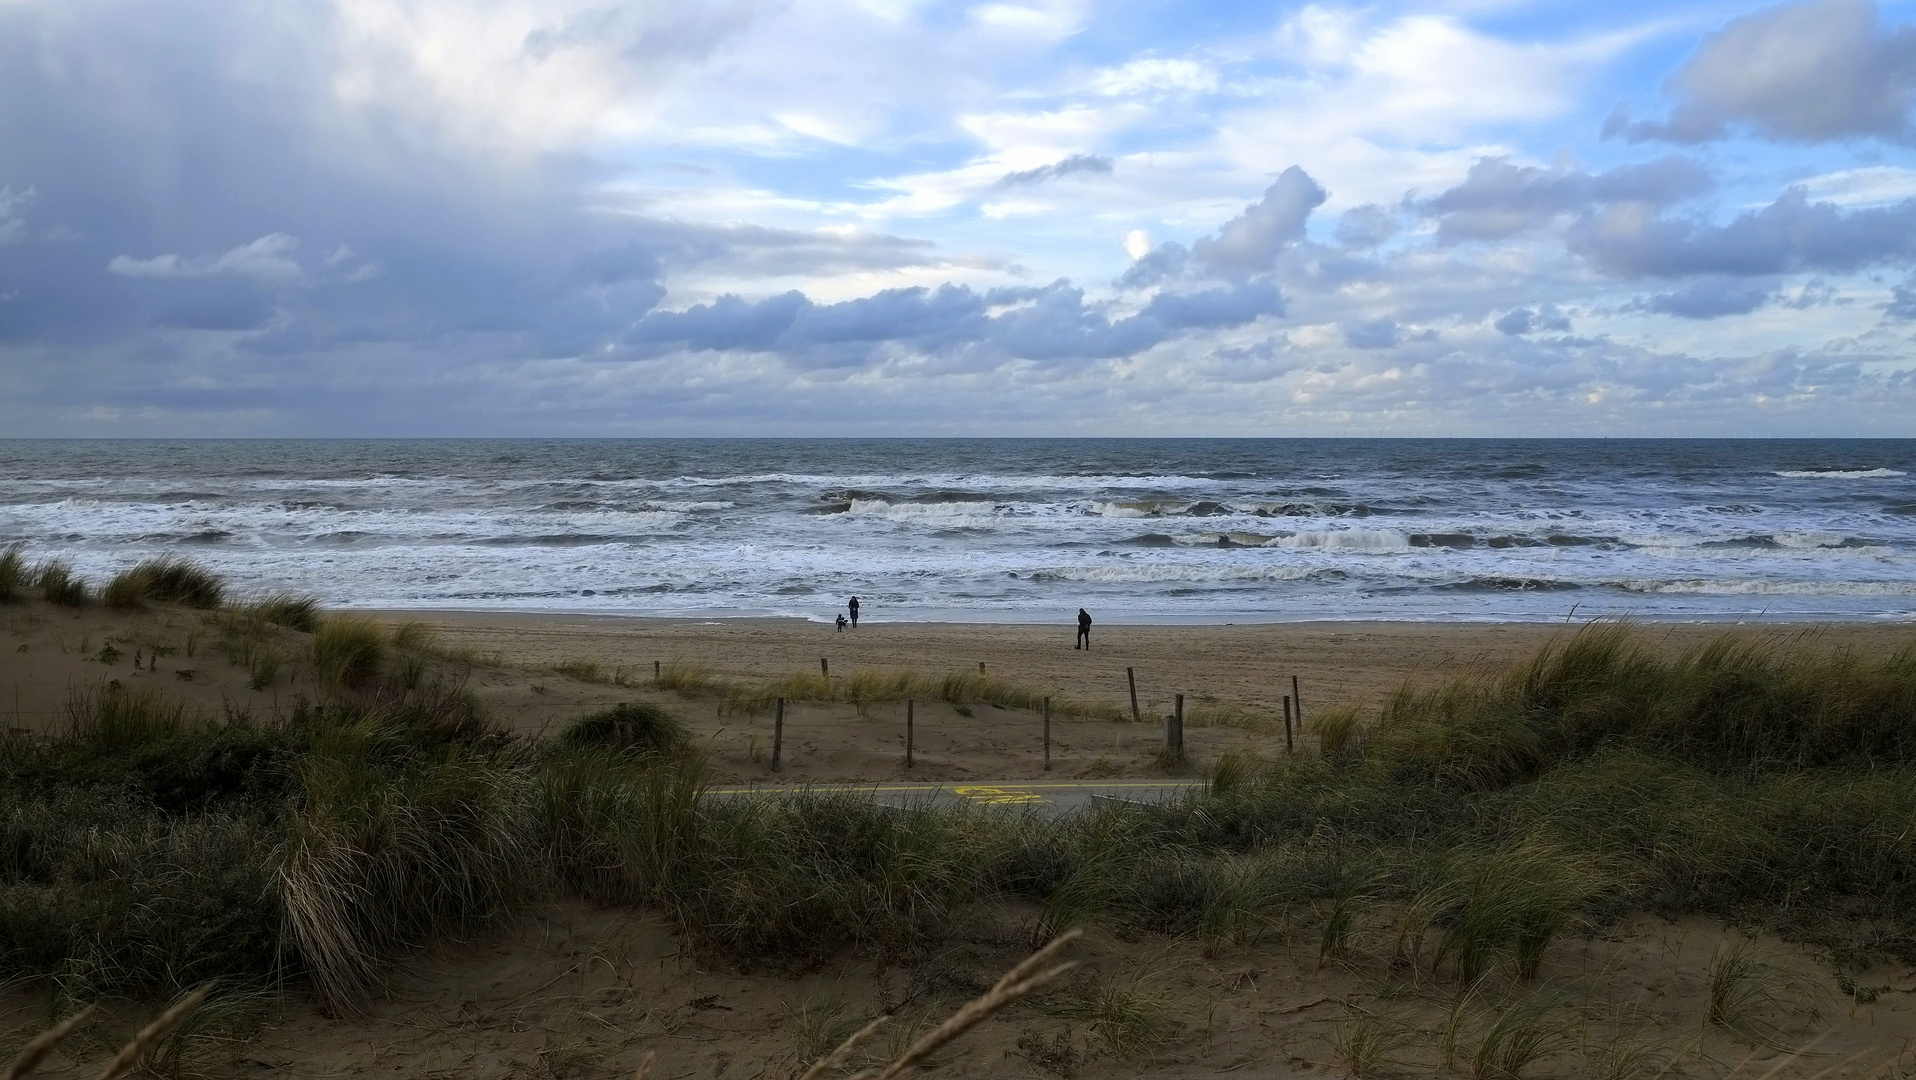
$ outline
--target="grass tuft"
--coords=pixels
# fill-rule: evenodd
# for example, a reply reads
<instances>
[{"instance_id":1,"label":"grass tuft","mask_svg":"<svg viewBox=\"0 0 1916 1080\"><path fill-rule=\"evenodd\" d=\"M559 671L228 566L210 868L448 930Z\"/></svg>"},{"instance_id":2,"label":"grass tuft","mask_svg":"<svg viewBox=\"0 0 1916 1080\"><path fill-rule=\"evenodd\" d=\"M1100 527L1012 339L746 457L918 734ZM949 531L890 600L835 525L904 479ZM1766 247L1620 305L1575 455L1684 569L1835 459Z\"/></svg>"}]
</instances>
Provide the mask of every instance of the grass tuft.
<instances>
[{"instance_id":1,"label":"grass tuft","mask_svg":"<svg viewBox=\"0 0 1916 1080\"><path fill-rule=\"evenodd\" d=\"M333 1009L348 1008L382 985L384 969L443 933L475 930L513 910L537 877L532 844L533 790L529 777L508 758L471 746L453 742L406 752L406 729L372 719L319 731L298 769L299 805L278 870L286 939L297 948L318 993Z\"/></svg>"},{"instance_id":2,"label":"grass tuft","mask_svg":"<svg viewBox=\"0 0 1916 1080\"><path fill-rule=\"evenodd\" d=\"M567 726L558 737L560 746L572 749L594 747L641 753L665 754L677 752L686 746L683 727L662 707L649 703L622 703L611 708L581 717Z\"/></svg>"},{"instance_id":3,"label":"grass tuft","mask_svg":"<svg viewBox=\"0 0 1916 1080\"><path fill-rule=\"evenodd\" d=\"M15 542L0 549L0 602L18 602L21 598L21 589L29 584L30 574L25 562L25 542Z\"/></svg>"},{"instance_id":4,"label":"grass tuft","mask_svg":"<svg viewBox=\"0 0 1916 1080\"><path fill-rule=\"evenodd\" d=\"M390 638L379 624L366 617L334 614L328 616L316 625L312 644L314 663L322 677L333 684L349 687L363 686L378 674L388 652Z\"/></svg>"},{"instance_id":5,"label":"grass tuft","mask_svg":"<svg viewBox=\"0 0 1916 1080\"><path fill-rule=\"evenodd\" d=\"M30 573L33 583L42 591L44 598L50 602L64 606L77 607L86 604L91 598L91 590L85 580L73 574L71 567L66 561L57 558L44 561L35 566Z\"/></svg>"},{"instance_id":6,"label":"grass tuft","mask_svg":"<svg viewBox=\"0 0 1916 1080\"><path fill-rule=\"evenodd\" d=\"M196 562L171 555L165 555L144 560L114 576L103 591L103 600L116 607L133 607L145 600L176 603L202 609L220 608L225 596L225 583L221 577Z\"/></svg>"},{"instance_id":7,"label":"grass tuft","mask_svg":"<svg viewBox=\"0 0 1916 1080\"><path fill-rule=\"evenodd\" d=\"M1564 995L1553 988L1545 987L1500 1009L1484 1031L1470 1059L1470 1074L1474 1080L1520 1080L1532 1066L1572 1047L1575 1019Z\"/></svg>"},{"instance_id":8,"label":"grass tuft","mask_svg":"<svg viewBox=\"0 0 1916 1080\"><path fill-rule=\"evenodd\" d=\"M248 606L250 613L263 622L306 633L314 632L320 620L318 597L307 594L280 592L252 601Z\"/></svg>"}]
</instances>

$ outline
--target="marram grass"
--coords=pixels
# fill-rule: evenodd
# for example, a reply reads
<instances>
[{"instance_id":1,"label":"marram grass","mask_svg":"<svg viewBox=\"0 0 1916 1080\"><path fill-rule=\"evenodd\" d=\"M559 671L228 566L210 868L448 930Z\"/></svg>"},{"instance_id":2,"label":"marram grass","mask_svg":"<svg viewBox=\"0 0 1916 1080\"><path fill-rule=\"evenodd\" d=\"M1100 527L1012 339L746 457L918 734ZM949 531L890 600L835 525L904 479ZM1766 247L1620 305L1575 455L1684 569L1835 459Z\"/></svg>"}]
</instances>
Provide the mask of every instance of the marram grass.
<instances>
[{"instance_id":1,"label":"marram grass","mask_svg":"<svg viewBox=\"0 0 1916 1080\"><path fill-rule=\"evenodd\" d=\"M982 904L1013 900L1034 911L1034 936L1089 922L1200 939L1209 949L1271 933L1321 942L1328 962L1389 962L1409 977L1458 990L1486 978L1543 980L1560 940L1639 910L1708 915L1790 933L1843 959L1893 955L1916 963L1916 849L1906 839L1916 812L1916 766L1902 740L1916 683L1908 655L1761 651L1735 641L1666 661L1610 627L1567 639L1498 681L1463 681L1399 695L1374 714L1349 713L1334 753L1219 763L1208 789L1163 806L1107 805L1059 816L965 805L882 806L856 794L711 795L702 762L645 709L612 710L536 747L491 729L458 688L406 682L352 644L390 638L330 619L335 678L359 684L276 725L195 718L165 699L127 694L76 699L72 731L56 740L0 739L0 963L83 993L166 993L200 978L299 979L342 1009L378 990L392 967L441 934L475 935L528 900L566 892L662 910L697 949L745 966L802 967L852 948L888 955L938 949L968 928ZM1454 1058L1464 1070L1515 1072L1555 1043L1548 1009L1530 1027L1459 1022ZM901 689L988 701L990 682L959 671L951 679L892 675L829 680L830 693L878 700ZM671 665L660 682L700 683L708 674ZM1784 702L1804 721L1783 731Z\"/></svg>"}]
</instances>

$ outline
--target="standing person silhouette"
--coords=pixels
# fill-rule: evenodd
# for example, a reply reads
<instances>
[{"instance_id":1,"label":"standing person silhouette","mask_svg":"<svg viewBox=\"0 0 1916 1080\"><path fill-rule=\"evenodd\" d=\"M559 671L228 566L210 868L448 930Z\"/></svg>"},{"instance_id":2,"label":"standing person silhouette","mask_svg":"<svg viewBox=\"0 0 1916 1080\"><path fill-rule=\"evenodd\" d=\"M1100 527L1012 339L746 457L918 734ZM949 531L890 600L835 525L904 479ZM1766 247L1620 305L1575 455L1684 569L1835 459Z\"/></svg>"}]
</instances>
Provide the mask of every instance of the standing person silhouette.
<instances>
[{"instance_id":1,"label":"standing person silhouette","mask_svg":"<svg viewBox=\"0 0 1916 1080\"><path fill-rule=\"evenodd\" d=\"M858 626L860 602L856 596L852 596L849 601L848 607L851 627L855 630Z\"/></svg>"},{"instance_id":2,"label":"standing person silhouette","mask_svg":"<svg viewBox=\"0 0 1916 1080\"><path fill-rule=\"evenodd\" d=\"M1089 649L1089 638L1092 618L1085 609L1080 608L1078 613L1076 642L1073 647L1076 649Z\"/></svg>"}]
</instances>

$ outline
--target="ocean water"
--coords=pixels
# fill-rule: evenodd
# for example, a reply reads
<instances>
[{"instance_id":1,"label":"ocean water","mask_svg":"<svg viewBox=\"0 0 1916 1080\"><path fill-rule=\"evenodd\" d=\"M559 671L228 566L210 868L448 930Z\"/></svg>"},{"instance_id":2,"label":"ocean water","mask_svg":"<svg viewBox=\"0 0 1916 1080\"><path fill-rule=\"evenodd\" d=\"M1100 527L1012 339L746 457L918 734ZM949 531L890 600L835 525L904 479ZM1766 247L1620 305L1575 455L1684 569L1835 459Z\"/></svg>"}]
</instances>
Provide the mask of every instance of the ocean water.
<instances>
[{"instance_id":1,"label":"ocean water","mask_svg":"<svg viewBox=\"0 0 1916 1080\"><path fill-rule=\"evenodd\" d=\"M297 588L341 606L550 611L705 617L785 614L827 620L855 593L868 619L1066 621L1083 605L1102 621L1533 620L1627 614L1643 619L1916 619L1916 441L1119 440L330 440L324 441L0 441L0 543L26 540L34 557L63 556L96 580L157 552L188 554L226 574L242 592Z\"/></svg>"}]
</instances>

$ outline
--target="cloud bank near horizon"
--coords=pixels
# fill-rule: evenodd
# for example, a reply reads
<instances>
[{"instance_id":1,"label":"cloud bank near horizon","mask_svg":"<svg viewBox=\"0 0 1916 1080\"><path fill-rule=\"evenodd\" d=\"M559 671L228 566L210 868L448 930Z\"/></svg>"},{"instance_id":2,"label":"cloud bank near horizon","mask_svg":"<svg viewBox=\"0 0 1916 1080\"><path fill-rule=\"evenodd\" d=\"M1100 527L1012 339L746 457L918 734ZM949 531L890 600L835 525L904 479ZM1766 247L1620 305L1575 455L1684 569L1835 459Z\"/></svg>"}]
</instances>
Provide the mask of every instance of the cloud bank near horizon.
<instances>
[{"instance_id":1,"label":"cloud bank near horizon","mask_svg":"<svg viewBox=\"0 0 1916 1080\"><path fill-rule=\"evenodd\" d=\"M1180 8L1047 0L979 5L848 1L803 6L427 0L307 0L244 11L208 0L15 0L0 9L0 430L22 435L943 434L1916 434L1916 166L1916 31L1906 11L1861 0L1799 0L1712 24L1663 6L1609 10L1601 22L1502 18L1428 6Z\"/></svg>"}]
</instances>

